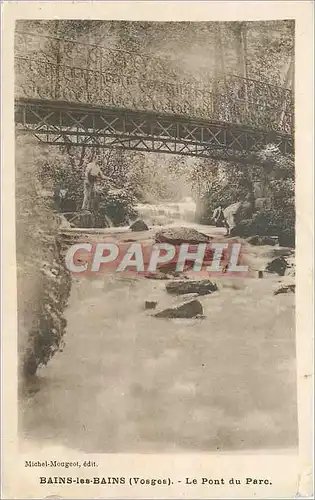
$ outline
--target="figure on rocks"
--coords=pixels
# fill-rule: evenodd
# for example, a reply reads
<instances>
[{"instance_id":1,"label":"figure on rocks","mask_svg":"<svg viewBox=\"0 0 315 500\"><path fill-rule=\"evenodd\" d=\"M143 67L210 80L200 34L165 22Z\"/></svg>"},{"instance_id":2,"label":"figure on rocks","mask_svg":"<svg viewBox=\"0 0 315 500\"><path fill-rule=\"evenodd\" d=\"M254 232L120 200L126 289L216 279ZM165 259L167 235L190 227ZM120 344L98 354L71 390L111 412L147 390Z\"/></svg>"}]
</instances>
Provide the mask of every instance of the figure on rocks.
<instances>
[{"instance_id":1,"label":"figure on rocks","mask_svg":"<svg viewBox=\"0 0 315 500\"><path fill-rule=\"evenodd\" d=\"M66 211L67 206L67 202L68 190L65 186L59 185L55 187L54 194L54 198L55 204L57 208L60 212L62 212Z\"/></svg>"},{"instance_id":2,"label":"figure on rocks","mask_svg":"<svg viewBox=\"0 0 315 500\"><path fill-rule=\"evenodd\" d=\"M82 206L82 210L91 210L93 200L95 196L95 184L98 179L105 180L105 177L101 170L100 165L101 161L98 157L96 160L91 162L87 164L85 171L84 182L84 197Z\"/></svg>"},{"instance_id":3,"label":"figure on rocks","mask_svg":"<svg viewBox=\"0 0 315 500\"><path fill-rule=\"evenodd\" d=\"M221 205L214 210L212 218L216 227L224 227L226 223L223 210Z\"/></svg>"},{"instance_id":4,"label":"figure on rocks","mask_svg":"<svg viewBox=\"0 0 315 500\"><path fill-rule=\"evenodd\" d=\"M226 207L223 211L221 205L214 210L213 214L213 218L216 225L220 224L221 226L226 227L227 231L226 236L230 236L237 226L242 220L252 218L253 214L255 210L255 200L253 195L254 194L250 193L246 196L245 200L237 202Z\"/></svg>"}]
</instances>

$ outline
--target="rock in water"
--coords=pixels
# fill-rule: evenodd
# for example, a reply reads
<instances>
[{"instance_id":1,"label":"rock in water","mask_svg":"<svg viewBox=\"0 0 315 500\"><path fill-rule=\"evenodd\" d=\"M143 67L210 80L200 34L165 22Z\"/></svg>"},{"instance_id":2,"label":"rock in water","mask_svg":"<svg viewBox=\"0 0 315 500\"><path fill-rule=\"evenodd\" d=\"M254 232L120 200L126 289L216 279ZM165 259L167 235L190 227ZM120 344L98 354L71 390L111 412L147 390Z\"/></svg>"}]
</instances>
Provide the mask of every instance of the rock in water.
<instances>
[{"instance_id":1,"label":"rock in water","mask_svg":"<svg viewBox=\"0 0 315 500\"><path fill-rule=\"evenodd\" d=\"M247 242L252 245L258 246L263 245L268 245L275 246L277 242L278 238L279 237L261 236L256 235L248 238L247 237Z\"/></svg>"},{"instance_id":2,"label":"rock in water","mask_svg":"<svg viewBox=\"0 0 315 500\"><path fill-rule=\"evenodd\" d=\"M130 225L129 229L131 229L133 231L145 231L149 230L149 228L145 222L143 220L139 219L140 220L137 220L133 223Z\"/></svg>"},{"instance_id":3,"label":"rock in water","mask_svg":"<svg viewBox=\"0 0 315 500\"><path fill-rule=\"evenodd\" d=\"M274 295L276 295L284 293L288 293L290 292L295 293L295 284L291 284L287 285L281 285L274 291Z\"/></svg>"},{"instance_id":4,"label":"rock in water","mask_svg":"<svg viewBox=\"0 0 315 500\"><path fill-rule=\"evenodd\" d=\"M171 263L161 264L157 266L158 271L162 273L171 275L173 277L179 277L181 276L181 272L176 271L177 263L178 262L169 262ZM187 268L191 268L193 266L190 266L186 265Z\"/></svg>"},{"instance_id":5,"label":"rock in water","mask_svg":"<svg viewBox=\"0 0 315 500\"><path fill-rule=\"evenodd\" d=\"M158 243L169 243L174 245L178 245L182 243L188 243L192 244L203 243L208 243L211 238L193 228L185 227L177 227L171 228L163 229L155 234L155 241Z\"/></svg>"},{"instance_id":6,"label":"rock in water","mask_svg":"<svg viewBox=\"0 0 315 500\"><path fill-rule=\"evenodd\" d=\"M203 316L203 309L202 305L199 300L195 299L184 303L179 306L173 308L169 308L165 309L154 315L155 317L160 318L193 318L199 316L199 317Z\"/></svg>"},{"instance_id":7,"label":"rock in water","mask_svg":"<svg viewBox=\"0 0 315 500\"><path fill-rule=\"evenodd\" d=\"M157 301L145 301L145 309L155 309L157 304Z\"/></svg>"},{"instance_id":8,"label":"rock in water","mask_svg":"<svg viewBox=\"0 0 315 500\"><path fill-rule=\"evenodd\" d=\"M285 258L281 256L274 259L269 263L268 263L266 267L266 271L268 271L272 273L276 273L281 276L284 276L285 272L288 267L290 267L288 263Z\"/></svg>"},{"instance_id":9,"label":"rock in water","mask_svg":"<svg viewBox=\"0 0 315 500\"><path fill-rule=\"evenodd\" d=\"M184 281L173 281L167 284L166 287L167 292L173 294L180 295L192 293L196 293L199 295L205 295L218 290L218 288L216 284L207 279L198 281L194 280Z\"/></svg>"},{"instance_id":10,"label":"rock in water","mask_svg":"<svg viewBox=\"0 0 315 500\"><path fill-rule=\"evenodd\" d=\"M148 272L144 275L146 279L164 280L168 280L172 278L168 275L168 274L160 272Z\"/></svg>"}]
</instances>

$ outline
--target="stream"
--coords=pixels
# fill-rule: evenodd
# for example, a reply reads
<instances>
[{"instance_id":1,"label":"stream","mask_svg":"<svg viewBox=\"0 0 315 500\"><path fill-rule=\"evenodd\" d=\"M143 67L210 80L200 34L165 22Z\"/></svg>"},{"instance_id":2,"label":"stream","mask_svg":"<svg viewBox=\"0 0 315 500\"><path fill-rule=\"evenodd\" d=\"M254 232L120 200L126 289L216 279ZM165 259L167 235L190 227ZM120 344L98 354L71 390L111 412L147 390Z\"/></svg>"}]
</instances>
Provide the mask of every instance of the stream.
<instances>
[{"instance_id":1,"label":"stream","mask_svg":"<svg viewBox=\"0 0 315 500\"><path fill-rule=\"evenodd\" d=\"M273 289L281 279L278 275L265 274L264 279L256 279L254 273L247 278L218 278L219 291L199 298L204 308L205 319L172 319L154 318L151 311L144 308L145 300L157 300L159 308L181 302L182 298L169 296L165 290L165 281L152 280L137 276L127 277L109 274L91 277L74 276L68 306L64 314L68 323L63 352L57 353L47 366L39 369L34 388L21 402L20 426L23 448L29 449L57 446L89 453L140 453L198 451L217 452L271 449L295 449L297 445L295 350L295 294L273 295ZM152 225L187 225L220 238L226 230L209 226L201 226L193 222L194 204L189 198L182 203L138 206L141 216ZM262 268L280 250L273 247L248 245L248 252L254 269ZM131 236L126 227L117 238ZM132 233L133 238L151 237L143 233Z\"/></svg>"}]
</instances>

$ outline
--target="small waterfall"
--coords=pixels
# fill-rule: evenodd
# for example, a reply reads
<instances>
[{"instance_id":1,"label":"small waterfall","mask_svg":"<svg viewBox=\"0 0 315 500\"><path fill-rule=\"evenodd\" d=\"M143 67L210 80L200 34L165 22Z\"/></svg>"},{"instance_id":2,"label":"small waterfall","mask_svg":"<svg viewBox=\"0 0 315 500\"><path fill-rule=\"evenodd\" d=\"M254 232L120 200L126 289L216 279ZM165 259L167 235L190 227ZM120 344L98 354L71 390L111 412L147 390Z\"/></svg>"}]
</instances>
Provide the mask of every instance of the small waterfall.
<instances>
[{"instance_id":1,"label":"small waterfall","mask_svg":"<svg viewBox=\"0 0 315 500\"><path fill-rule=\"evenodd\" d=\"M193 199L188 197L178 202L163 202L155 204L147 204L141 203L137 204L136 208L139 214L139 217L142 218L151 225L158 225L169 224L178 221L194 222L195 220L196 204Z\"/></svg>"}]
</instances>

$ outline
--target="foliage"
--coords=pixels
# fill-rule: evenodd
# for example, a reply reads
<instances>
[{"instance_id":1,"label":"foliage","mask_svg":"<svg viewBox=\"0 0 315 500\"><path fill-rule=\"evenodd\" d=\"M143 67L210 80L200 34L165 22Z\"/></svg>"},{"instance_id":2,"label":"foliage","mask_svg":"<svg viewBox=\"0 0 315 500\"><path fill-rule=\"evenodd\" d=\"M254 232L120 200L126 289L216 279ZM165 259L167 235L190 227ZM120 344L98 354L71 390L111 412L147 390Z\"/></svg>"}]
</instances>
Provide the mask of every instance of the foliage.
<instances>
[{"instance_id":1,"label":"foliage","mask_svg":"<svg viewBox=\"0 0 315 500\"><path fill-rule=\"evenodd\" d=\"M255 182L259 182L263 187L267 198L270 199L269 208L262 208L256 211L252 219L241 221L236 230L239 236L249 236L254 234L263 235L278 236L288 244L293 245L295 236L295 193L294 170L294 160L292 156L283 156L277 147L273 145L269 145L257 153L257 161L255 165L227 164L221 162L209 172L209 166L201 163L197 165L194 174L195 183L198 184L197 175L202 179L207 177L207 183L204 189L200 194L200 202L201 206L200 223L211 223L213 210L220 205L224 208L234 203L244 199L247 194L253 193Z\"/></svg>"},{"instance_id":2,"label":"foliage","mask_svg":"<svg viewBox=\"0 0 315 500\"><path fill-rule=\"evenodd\" d=\"M49 157L42 166L40 174L41 181L46 187L49 186L56 192L61 188L67 190L66 202L64 203L62 212L75 212L81 210L83 195L84 171L87 163L95 158L97 152L92 149L62 148L56 149L53 156ZM128 180L130 159L130 155L125 155L119 150L103 150L98 153L98 157L101 161L101 166L106 179L101 185L99 191L98 198L100 202L104 202L105 196L110 188L115 188L117 193L113 198L108 198L109 203L108 207L113 217L114 224L120 225L122 220L127 220L133 212L134 199L131 194L127 196L121 191L119 196L117 190L124 188L130 188ZM117 211L115 211L113 205L117 201Z\"/></svg>"},{"instance_id":3,"label":"foliage","mask_svg":"<svg viewBox=\"0 0 315 500\"><path fill-rule=\"evenodd\" d=\"M107 191L101 195L100 202L99 210L102 216L106 216L113 222L115 226L121 226L128 225L130 221L136 218L137 212L134 207L136 202L134 197L131 192L124 188L116 190L111 190Z\"/></svg>"},{"instance_id":4,"label":"foliage","mask_svg":"<svg viewBox=\"0 0 315 500\"><path fill-rule=\"evenodd\" d=\"M244 237L247 237L252 235L269 236L278 236L280 244L282 243L285 246L294 246L295 232L295 210L294 206L286 206L281 209L272 208L263 210L254 214L253 218L241 221L238 225L234 234Z\"/></svg>"},{"instance_id":5,"label":"foliage","mask_svg":"<svg viewBox=\"0 0 315 500\"><path fill-rule=\"evenodd\" d=\"M213 93L213 78L221 79L221 85L227 86L228 106L216 106L210 113L216 113L218 119L224 120L227 113L234 118L244 114L244 99L262 101L262 106L255 106L254 113L246 113L242 120L252 124L264 126L279 125L285 98L282 86L290 87L292 82L291 65L293 59L294 21L260 22L205 22L201 23L179 22L165 23L114 21L81 21L73 20L27 21L18 21L17 28L37 33L56 36L61 40L60 45L56 41L21 44L23 58L25 50L33 52L32 78L29 87L30 92L37 88L39 96L55 93L57 99L103 105L110 105L179 113L208 118L210 106L209 91ZM99 71L101 66L105 81L100 92L100 76L96 78L94 73L82 73L82 77L76 77L76 72L67 72L67 78L62 78L62 64ZM46 78L54 82L50 91L48 82L43 79L43 68L35 62L43 58L43 51L50 61L61 65L61 72L55 73L55 64L51 65L53 73ZM26 88L25 75L29 67L20 61L22 65L17 78ZM261 80L266 83L279 86L272 89L252 83L256 80ZM223 81L222 76L248 77L246 86L234 77ZM246 48L241 46L242 32L246 39ZM281 119L290 128L286 114ZM221 103L221 89L215 97ZM79 46L68 39L85 44ZM241 100L235 100L235 91Z\"/></svg>"},{"instance_id":6,"label":"foliage","mask_svg":"<svg viewBox=\"0 0 315 500\"><path fill-rule=\"evenodd\" d=\"M211 223L213 210L220 205L224 208L240 200L244 200L247 194L252 191L252 182L249 177L248 166L245 167L241 164L236 164L220 162L217 166L209 171L208 166L203 166L202 163L198 165L196 170L193 175L196 183L198 183L196 173L199 173L203 179L202 167L206 170L207 183L202 185L202 188L199 192L199 198L202 205L201 223Z\"/></svg>"},{"instance_id":7,"label":"foliage","mask_svg":"<svg viewBox=\"0 0 315 500\"><path fill-rule=\"evenodd\" d=\"M164 23L117 21L59 20L23 21L17 23L17 29L56 36L64 41L66 49L58 53L66 63L98 70L100 61L107 78L107 85L102 88L101 99L103 105L108 96L115 104L136 107L142 109L152 105L151 96L155 96L158 111L167 110L177 111L173 88L186 89L180 99L179 106L190 113L190 84L200 83L208 90L211 86L211 79L225 75L247 76L246 93L243 87L233 89L243 99L250 101L254 94L261 104L258 119L261 127L279 124L283 109L287 105L283 87L289 87L293 80L291 72L294 53L294 21L290 20L243 22L170 22ZM219 204L226 206L244 197L249 191L253 191L255 182L259 182L268 188L275 210L290 206L294 197L294 173L293 160L284 158L274 145L257 154L257 164L252 166L207 160L195 160L193 165L187 160L165 155L127 152L117 149L101 151L102 168L109 181L104 187L102 210L110 210L116 225L133 217L135 200L146 202L180 199L190 183L196 198L202 201L204 216L202 222L208 222L213 209ZM96 154L95 148L77 149L65 148L58 151L55 158L50 157L43 168L43 183L50 182L56 191L61 185L68 188L67 202L64 208L70 212L80 210L83 196L84 163ZM69 100L97 103L99 81L86 77L72 85L67 81ZM253 80L259 80L282 87L269 89L266 103L266 88L253 86ZM77 47L75 43L67 43L68 38L101 46L99 53L93 45ZM56 43L43 47L39 44L52 58L56 57ZM106 201L109 189L117 189L115 198ZM37 45L29 44L26 50L38 50ZM109 79L113 73L120 76L119 81ZM37 83L43 79L35 74ZM110 49L120 49L119 53Z\"/></svg>"},{"instance_id":8,"label":"foliage","mask_svg":"<svg viewBox=\"0 0 315 500\"><path fill-rule=\"evenodd\" d=\"M101 150L97 152L91 148L81 149L55 148L51 155L45 159L40 170L40 178L43 185L57 193L60 188L67 189L67 197L62 208L57 203L56 208L65 212L75 212L81 210L83 198L83 191L84 171L86 164L97 156L106 179L97 183L97 200L99 216L95 213L98 227L102 227L107 216L114 225L125 225L136 216L135 205L139 202L155 203L163 200L168 201L180 200L190 194L189 181L189 174L193 164L192 160L158 154L153 155L145 153L124 151L119 149Z\"/></svg>"}]
</instances>

